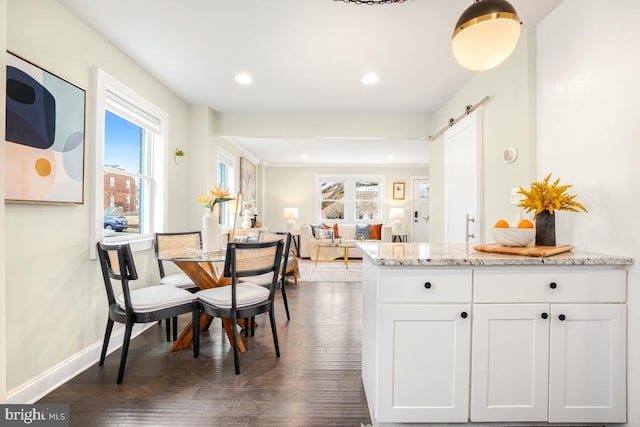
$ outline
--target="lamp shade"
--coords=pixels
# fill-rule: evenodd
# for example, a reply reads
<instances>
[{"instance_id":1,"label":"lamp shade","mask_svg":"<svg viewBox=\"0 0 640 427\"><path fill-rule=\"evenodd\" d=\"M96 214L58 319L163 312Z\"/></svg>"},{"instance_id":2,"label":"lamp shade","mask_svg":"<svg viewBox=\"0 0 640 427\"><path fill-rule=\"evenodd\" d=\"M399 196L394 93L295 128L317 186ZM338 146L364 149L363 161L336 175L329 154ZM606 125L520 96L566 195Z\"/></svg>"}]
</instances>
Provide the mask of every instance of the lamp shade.
<instances>
[{"instance_id":1,"label":"lamp shade","mask_svg":"<svg viewBox=\"0 0 640 427\"><path fill-rule=\"evenodd\" d=\"M498 65L508 58L517 46L519 40L522 24L513 6L507 0L478 0L465 10L459 18L453 33L451 43L454 56L463 67L476 71L488 70Z\"/></svg>"},{"instance_id":2,"label":"lamp shade","mask_svg":"<svg viewBox=\"0 0 640 427\"><path fill-rule=\"evenodd\" d=\"M391 208L390 211L390 219L396 220L403 219L404 219L404 209L402 208Z\"/></svg>"},{"instance_id":3,"label":"lamp shade","mask_svg":"<svg viewBox=\"0 0 640 427\"><path fill-rule=\"evenodd\" d=\"M284 210L283 217L286 219L297 219L299 214L298 212L298 208L284 208Z\"/></svg>"}]
</instances>

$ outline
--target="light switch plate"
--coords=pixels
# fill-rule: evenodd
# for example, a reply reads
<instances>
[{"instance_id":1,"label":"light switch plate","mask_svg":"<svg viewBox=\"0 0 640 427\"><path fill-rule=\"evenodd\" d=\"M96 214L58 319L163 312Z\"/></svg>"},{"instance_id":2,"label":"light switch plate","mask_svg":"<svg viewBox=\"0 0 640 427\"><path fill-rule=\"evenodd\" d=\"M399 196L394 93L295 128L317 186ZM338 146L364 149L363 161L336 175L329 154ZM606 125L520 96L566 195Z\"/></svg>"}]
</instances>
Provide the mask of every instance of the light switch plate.
<instances>
[{"instance_id":1,"label":"light switch plate","mask_svg":"<svg viewBox=\"0 0 640 427\"><path fill-rule=\"evenodd\" d=\"M514 187L516 188L511 188L510 199L510 204L513 205L518 205L520 201L524 198L524 195L518 193L519 189L518 187Z\"/></svg>"}]
</instances>

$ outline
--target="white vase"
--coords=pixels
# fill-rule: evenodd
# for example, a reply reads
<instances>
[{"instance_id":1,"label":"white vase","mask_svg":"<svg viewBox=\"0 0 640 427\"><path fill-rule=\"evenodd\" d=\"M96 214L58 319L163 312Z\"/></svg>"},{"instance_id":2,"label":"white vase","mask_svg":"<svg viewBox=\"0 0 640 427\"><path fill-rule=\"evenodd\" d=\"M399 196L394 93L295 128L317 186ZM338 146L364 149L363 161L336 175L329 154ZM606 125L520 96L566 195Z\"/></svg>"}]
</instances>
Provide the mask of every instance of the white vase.
<instances>
[{"instance_id":1,"label":"white vase","mask_svg":"<svg viewBox=\"0 0 640 427\"><path fill-rule=\"evenodd\" d=\"M221 234L218 215L208 210L207 210L202 219L202 248L203 252L210 252L219 251L221 248Z\"/></svg>"}]
</instances>

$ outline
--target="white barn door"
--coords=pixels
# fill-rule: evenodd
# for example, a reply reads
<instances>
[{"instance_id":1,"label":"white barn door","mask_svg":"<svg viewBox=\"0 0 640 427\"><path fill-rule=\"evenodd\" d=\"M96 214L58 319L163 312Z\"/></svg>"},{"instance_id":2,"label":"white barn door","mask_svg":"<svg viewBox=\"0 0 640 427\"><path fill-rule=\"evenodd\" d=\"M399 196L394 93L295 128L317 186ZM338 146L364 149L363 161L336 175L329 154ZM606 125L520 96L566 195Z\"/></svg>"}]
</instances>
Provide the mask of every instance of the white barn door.
<instances>
[{"instance_id":1,"label":"white barn door","mask_svg":"<svg viewBox=\"0 0 640 427\"><path fill-rule=\"evenodd\" d=\"M482 242L482 220L481 216L482 208L482 122L481 109L477 109L458 122L444 133L444 242Z\"/></svg>"}]
</instances>

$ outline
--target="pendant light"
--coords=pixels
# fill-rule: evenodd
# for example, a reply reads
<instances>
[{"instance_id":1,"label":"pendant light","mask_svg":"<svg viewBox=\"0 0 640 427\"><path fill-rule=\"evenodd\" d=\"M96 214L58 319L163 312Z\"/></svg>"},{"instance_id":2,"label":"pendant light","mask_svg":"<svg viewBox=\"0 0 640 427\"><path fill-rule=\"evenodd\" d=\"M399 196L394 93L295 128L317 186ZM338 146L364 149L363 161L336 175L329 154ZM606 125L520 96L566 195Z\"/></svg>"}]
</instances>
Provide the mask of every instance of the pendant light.
<instances>
[{"instance_id":1,"label":"pendant light","mask_svg":"<svg viewBox=\"0 0 640 427\"><path fill-rule=\"evenodd\" d=\"M463 67L476 71L488 70L498 65L508 58L518 44L522 24L514 7L507 0L476 0L473 4L464 11L458 20L452 36L451 44L454 56Z\"/></svg>"}]
</instances>

